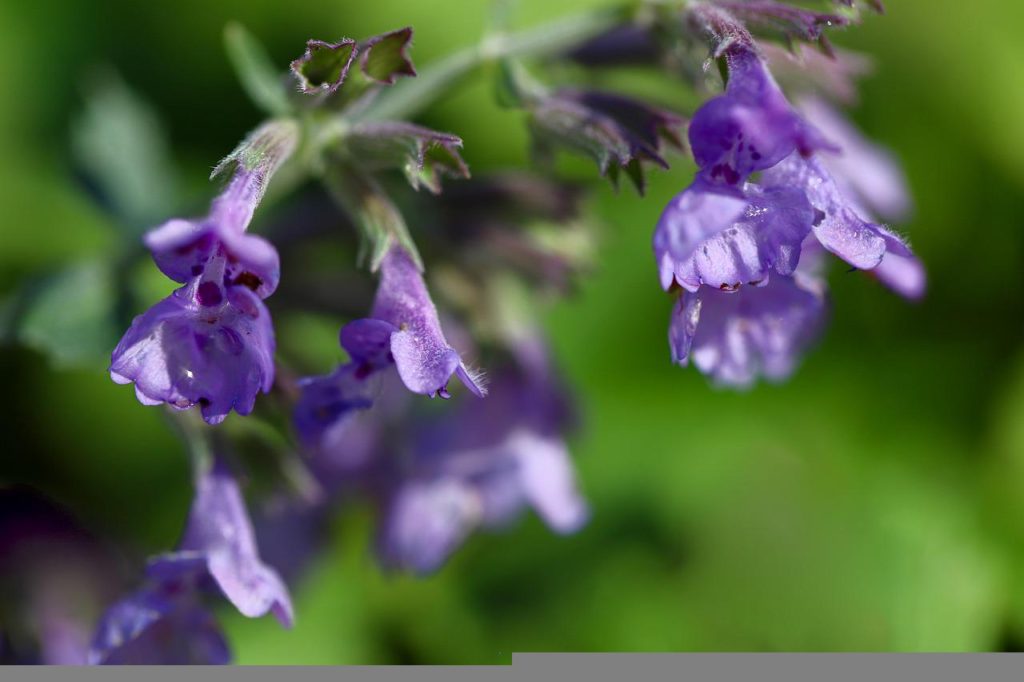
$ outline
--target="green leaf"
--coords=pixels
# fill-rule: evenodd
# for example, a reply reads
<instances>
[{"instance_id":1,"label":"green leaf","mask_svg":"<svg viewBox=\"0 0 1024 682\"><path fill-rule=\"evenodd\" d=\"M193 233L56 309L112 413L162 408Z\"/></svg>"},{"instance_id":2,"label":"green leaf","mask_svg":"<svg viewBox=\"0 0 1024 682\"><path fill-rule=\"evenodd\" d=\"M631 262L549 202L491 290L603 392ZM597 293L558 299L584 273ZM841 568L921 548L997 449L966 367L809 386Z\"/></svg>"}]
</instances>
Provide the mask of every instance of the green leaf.
<instances>
[{"instance_id":1,"label":"green leaf","mask_svg":"<svg viewBox=\"0 0 1024 682\"><path fill-rule=\"evenodd\" d=\"M99 187L123 222L140 231L171 211L176 205L178 183L170 156L168 143L160 122L150 107L128 88L114 72L103 72L94 76L86 86L86 107L73 123L72 134L73 149L78 161Z\"/></svg>"},{"instance_id":2,"label":"green leaf","mask_svg":"<svg viewBox=\"0 0 1024 682\"><path fill-rule=\"evenodd\" d=\"M319 40L308 40L305 54L291 63L291 70L300 82L300 90L306 94L315 94L323 92L333 93L343 84L357 52L355 40L345 38L336 43L330 43Z\"/></svg>"},{"instance_id":3,"label":"green leaf","mask_svg":"<svg viewBox=\"0 0 1024 682\"><path fill-rule=\"evenodd\" d=\"M345 150L361 169L370 171L392 168L401 168L414 190L424 186L437 195L441 189L440 179L442 175L463 178L469 178L469 169L459 153L462 143L461 138L405 122L376 122L356 124L345 137Z\"/></svg>"},{"instance_id":4,"label":"green leaf","mask_svg":"<svg viewBox=\"0 0 1024 682\"><path fill-rule=\"evenodd\" d=\"M413 31L410 26L401 29L370 38L365 43L361 50L360 62L361 72L370 79L379 83L391 85L401 76L416 77L416 70L406 52L412 40Z\"/></svg>"},{"instance_id":5,"label":"green leaf","mask_svg":"<svg viewBox=\"0 0 1024 682\"><path fill-rule=\"evenodd\" d=\"M56 365L64 367L80 366L87 367L105 366L118 338L115 313L118 300L112 267L107 261L89 260L73 264L65 269L27 285L17 306L14 323L15 337L22 344L48 354Z\"/></svg>"},{"instance_id":6,"label":"green leaf","mask_svg":"<svg viewBox=\"0 0 1024 682\"><path fill-rule=\"evenodd\" d=\"M236 23L226 25L224 37L227 54L246 93L255 104L271 115L280 116L288 114L292 109L284 82L264 48L244 27Z\"/></svg>"}]
</instances>

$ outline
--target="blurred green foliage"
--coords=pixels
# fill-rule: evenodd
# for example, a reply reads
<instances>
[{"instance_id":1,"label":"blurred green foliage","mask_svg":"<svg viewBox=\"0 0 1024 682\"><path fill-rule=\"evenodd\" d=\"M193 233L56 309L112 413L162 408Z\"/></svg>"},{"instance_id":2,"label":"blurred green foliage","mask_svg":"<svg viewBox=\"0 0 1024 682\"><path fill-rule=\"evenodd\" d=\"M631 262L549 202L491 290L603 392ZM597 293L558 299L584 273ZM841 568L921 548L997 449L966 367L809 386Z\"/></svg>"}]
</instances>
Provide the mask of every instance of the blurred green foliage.
<instances>
[{"instance_id":1,"label":"blurred green foliage","mask_svg":"<svg viewBox=\"0 0 1024 682\"><path fill-rule=\"evenodd\" d=\"M558 303L546 313L557 355L582 401L584 419L575 447L583 485L596 513L585 531L569 539L552 536L534 517L505 534L475 537L439 575L424 580L381 575L368 552L370 521L361 512L338 519L331 543L296 589L298 626L288 633L269 619L249 621L225 609L222 615L241 663L507 662L514 650L987 650L1024 648L1024 7L998 0L939 6L926 0L891 0L887 15L835 37L834 43L871 53L877 72L864 85L853 116L904 161L917 203L916 217L904 227L930 271L930 292L923 304L907 305L861 275L832 272L834 321L820 346L784 386L765 385L745 393L717 392L695 371L671 367L665 335L670 301L659 291L649 236L664 203L688 181L692 169L678 157L671 172L653 174L647 198L615 193L602 182L592 208L604 221L597 269L573 298ZM417 31L413 56L419 66L480 36L488 17L487 3L454 1L134 3L127 0L0 4L0 323L18 306L12 297L21 281L82 257L95 262L49 281L39 280L46 308L34 311L37 333L0 350L4 392L0 420L5 442L0 481L29 482L70 507L92 527L133 548L134 557L173 546L191 497L186 457L156 410L138 405L131 390L111 384L104 370L103 349L113 342L96 329L94 363L63 370L32 340L59 336L69 316L115 315L101 299L112 275L144 279L154 300L170 289L149 271L120 272L112 264L163 206L183 196L201 206L211 168L261 117L237 83L221 45L223 27L232 19L246 25L283 69L309 38L359 37L411 24ZM71 150L90 141L71 135L84 118L95 114L84 104L95 75L113 68L166 126L172 170L125 178L119 210L105 212L89 195ZM492 81L473 80L430 112L425 122L465 138L465 155L475 172L525 163L528 145L522 115L495 104ZM315 317L295 318L281 338L309 339L311 362L330 364L335 327ZM594 4L586 0L523 1L515 21L523 26ZM668 105L691 106L686 94L654 91ZM643 79L620 74L614 82L637 90L652 89Z\"/></svg>"}]
</instances>

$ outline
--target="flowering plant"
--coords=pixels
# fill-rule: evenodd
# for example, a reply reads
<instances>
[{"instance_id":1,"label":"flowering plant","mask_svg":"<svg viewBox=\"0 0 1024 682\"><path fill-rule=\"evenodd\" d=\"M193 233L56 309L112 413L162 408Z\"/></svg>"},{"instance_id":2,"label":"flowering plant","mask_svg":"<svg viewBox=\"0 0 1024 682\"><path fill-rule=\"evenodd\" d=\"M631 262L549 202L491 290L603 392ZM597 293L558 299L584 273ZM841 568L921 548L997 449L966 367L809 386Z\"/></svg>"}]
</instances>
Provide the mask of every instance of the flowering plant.
<instances>
[{"instance_id":1,"label":"flowering plant","mask_svg":"<svg viewBox=\"0 0 1024 682\"><path fill-rule=\"evenodd\" d=\"M670 358L679 365L693 364L717 385L736 387L789 377L822 330L829 309L824 270L829 252L909 299L924 295L925 272L904 238L874 218L899 220L910 205L899 168L886 152L863 138L829 100L849 98L852 55L832 49L824 31L849 25L881 5L847 0L817 9L769 0L690 0L626 5L515 33L499 22L479 43L420 70L412 63L412 27L358 40L310 40L282 75L243 28L229 26L226 43L246 90L268 116L212 172L222 185L203 217L168 219L140 238L156 267L178 287L133 319L113 350L109 371L114 382L131 385L143 406L162 405L192 454L196 495L178 549L151 559L134 590L107 607L87 646L89 662L227 662L230 648L207 606L207 596L220 594L246 617L272 614L288 628L296 617L287 588L288 572L275 567L255 538L275 520L250 519L238 478L246 476L286 500L278 513L294 524L312 523L354 498L375 509L375 552L384 570L431 574L475 531L503 528L530 508L557 534L580 530L590 515L566 445L577 411L549 351L536 308L545 299L567 293L592 264L594 244L584 185L560 179L554 161L561 150L589 158L616 187L624 174L642 195L648 171L692 157L696 170L653 227L652 295L656 274L672 301L668 335ZM493 68L501 105L522 111L532 136L536 167L471 179L459 136L418 123L421 112L481 66ZM315 227L343 223L358 235L358 257L329 263L352 279L321 279L301 246L308 219L283 213L260 235L252 233L271 204L310 182L318 183L334 207ZM319 367L279 351L272 315L319 302L337 317L339 364ZM591 89L558 74L590 73L616 64L640 64L692 93L700 105L683 112L627 93ZM272 472L262 471L246 444L254 435L279 458ZM291 565L301 567L314 547L288 547ZM353 261L377 279L374 286L351 272Z\"/></svg>"}]
</instances>

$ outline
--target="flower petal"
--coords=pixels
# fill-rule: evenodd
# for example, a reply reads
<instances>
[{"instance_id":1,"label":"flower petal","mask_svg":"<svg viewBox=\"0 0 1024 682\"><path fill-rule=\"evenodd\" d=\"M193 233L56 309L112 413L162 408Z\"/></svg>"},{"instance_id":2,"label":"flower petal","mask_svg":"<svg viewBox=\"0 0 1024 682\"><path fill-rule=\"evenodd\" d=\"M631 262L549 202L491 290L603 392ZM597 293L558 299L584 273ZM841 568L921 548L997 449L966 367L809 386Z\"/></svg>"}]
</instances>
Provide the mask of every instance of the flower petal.
<instances>
[{"instance_id":1,"label":"flower petal","mask_svg":"<svg viewBox=\"0 0 1024 682\"><path fill-rule=\"evenodd\" d=\"M391 336L391 352L399 374L406 386L415 393L446 396L446 386L453 373L463 365L458 353L448 345L440 326L436 308L430 297L420 272L410 255L401 246L393 246L384 257L381 266L381 278L373 309L373 317L391 324L397 329ZM478 382L471 382L477 394L485 392Z\"/></svg>"},{"instance_id":2,"label":"flower petal","mask_svg":"<svg viewBox=\"0 0 1024 682\"><path fill-rule=\"evenodd\" d=\"M259 559L253 528L237 484L219 458L210 471L200 478L181 547L183 551L201 552L205 556L209 572L226 596L242 614L251 617L260 616L272 610L284 627L292 627L293 612L289 593L277 573Z\"/></svg>"},{"instance_id":3,"label":"flower petal","mask_svg":"<svg viewBox=\"0 0 1024 682\"><path fill-rule=\"evenodd\" d=\"M750 386L759 375L774 380L784 379L791 374L800 356L818 336L824 320L825 305L823 293L820 288L793 277L775 277L763 288L746 287L733 294L704 289L695 294L685 293L674 310L670 334L673 356L678 364L684 365L687 352L701 372L711 376L717 384L739 387Z\"/></svg>"},{"instance_id":4,"label":"flower petal","mask_svg":"<svg viewBox=\"0 0 1024 682\"><path fill-rule=\"evenodd\" d=\"M812 230L822 246L858 269L873 269L880 263L886 251L886 242L880 226L868 222L859 215L850 199L844 196L835 181L817 158L806 159L795 153L764 173L761 180L764 187L804 187L811 204L818 213Z\"/></svg>"}]
</instances>

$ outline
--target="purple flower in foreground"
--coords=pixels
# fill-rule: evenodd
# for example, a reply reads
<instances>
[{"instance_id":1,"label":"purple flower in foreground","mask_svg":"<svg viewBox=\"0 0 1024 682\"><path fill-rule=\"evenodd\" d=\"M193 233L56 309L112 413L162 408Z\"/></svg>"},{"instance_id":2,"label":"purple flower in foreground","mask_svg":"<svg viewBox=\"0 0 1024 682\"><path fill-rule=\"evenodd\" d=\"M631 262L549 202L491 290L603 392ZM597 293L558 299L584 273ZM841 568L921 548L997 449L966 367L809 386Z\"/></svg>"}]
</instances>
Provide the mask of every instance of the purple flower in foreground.
<instances>
[{"instance_id":1,"label":"purple flower in foreground","mask_svg":"<svg viewBox=\"0 0 1024 682\"><path fill-rule=\"evenodd\" d=\"M456 351L448 344L441 329L436 309L427 290L421 271L407 251L400 246L392 246L383 259L380 269L380 282L373 307L372 319L391 325L388 344L393 361L403 382L410 391L424 395L448 397L446 387L452 375L456 375L471 392L481 397L487 393L480 375L467 368Z\"/></svg>"},{"instance_id":2,"label":"purple flower in foreground","mask_svg":"<svg viewBox=\"0 0 1024 682\"><path fill-rule=\"evenodd\" d=\"M794 154L763 174L761 180L764 187L802 187L815 210L814 235L823 247L858 269L874 270L879 279L896 291L909 298L917 298L924 294L925 277L923 268L913 255L905 241L884 227L865 220L854 197L849 196L827 170L819 158L806 159Z\"/></svg>"},{"instance_id":3,"label":"purple flower in foreground","mask_svg":"<svg viewBox=\"0 0 1024 682\"><path fill-rule=\"evenodd\" d=\"M88 663L94 664L163 665L173 664L220 665L229 663L231 656L225 637L211 613L201 606L191 594L173 594L158 586L148 586L118 602L108 609L99 624L89 652Z\"/></svg>"},{"instance_id":4,"label":"purple flower in foreground","mask_svg":"<svg viewBox=\"0 0 1024 682\"><path fill-rule=\"evenodd\" d=\"M247 228L273 174L294 150L298 137L298 127L293 121L275 120L258 127L226 158L214 170L214 176L231 168L233 174L225 189L215 198L206 217L195 220L174 219L148 233L144 239L159 268L172 280L183 283L203 274L212 260L223 257L224 267L221 273L224 286L241 285L253 290L260 298L266 298L276 289L279 278L279 257L273 246L262 238L246 234Z\"/></svg>"},{"instance_id":5,"label":"purple flower in foreground","mask_svg":"<svg viewBox=\"0 0 1024 682\"><path fill-rule=\"evenodd\" d=\"M801 244L810 230L814 214L805 194L797 187L784 186L764 188L748 183L742 189L712 184L699 175L694 183L671 201L662 214L655 231L653 243L662 285L667 291L675 283L694 293L701 285L732 292L742 285L765 285L772 270L782 275L792 274L799 260Z\"/></svg>"},{"instance_id":6,"label":"purple flower in foreground","mask_svg":"<svg viewBox=\"0 0 1024 682\"><path fill-rule=\"evenodd\" d=\"M164 402L180 410L199 405L205 420L212 424L221 422L232 409L243 415L252 412L257 391L268 392L273 382L275 341L269 312L257 295L245 287L222 285L216 268L209 268L203 277L198 277L135 319L112 354L111 377L117 383L134 383L139 401L150 406Z\"/></svg>"},{"instance_id":7,"label":"purple flower in foreground","mask_svg":"<svg viewBox=\"0 0 1024 682\"><path fill-rule=\"evenodd\" d=\"M202 274L213 257L221 257L225 260L224 285L243 285L256 292L260 298L267 298L276 289L280 274L279 256L275 248L263 238L244 233L261 198L266 180L265 174L240 168L224 190L213 202L209 216L196 220L173 219L146 234L145 242L160 270L174 281L185 283Z\"/></svg>"},{"instance_id":8,"label":"purple flower in foreground","mask_svg":"<svg viewBox=\"0 0 1024 682\"><path fill-rule=\"evenodd\" d=\"M800 270L793 275L772 278L765 287L743 287L737 292L723 292L704 287L695 293L683 292L672 311L669 338L673 362L685 367L692 360L699 370L719 384L739 387L750 386L759 375L774 380L785 379L792 373L800 356L815 341L821 330L826 316L826 300L824 282Z\"/></svg>"},{"instance_id":9,"label":"purple flower in foreground","mask_svg":"<svg viewBox=\"0 0 1024 682\"><path fill-rule=\"evenodd\" d=\"M252 411L257 391L269 391L273 381L274 338L269 313L261 301L273 292L279 280L279 257L271 243L244 233L274 171L294 149L299 130L293 121L271 121L253 132L213 172L234 166L235 172L227 187L214 201L209 216L198 221L172 220L146 235L146 241L158 266L168 277L186 285L135 319L114 351L110 370L112 379L119 383L135 383L138 400L148 406L165 402L181 410L200 404L205 421L219 424L233 408L242 415Z\"/></svg>"},{"instance_id":10,"label":"purple flower in foreground","mask_svg":"<svg viewBox=\"0 0 1024 682\"><path fill-rule=\"evenodd\" d=\"M828 146L821 134L796 113L785 97L747 35L745 40L737 38L724 49L729 77L725 92L703 104L694 115L689 127L689 139L694 158L707 180L737 186L755 172L769 168L794 152L805 156Z\"/></svg>"},{"instance_id":11,"label":"purple flower in foreground","mask_svg":"<svg viewBox=\"0 0 1024 682\"><path fill-rule=\"evenodd\" d=\"M217 460L211 470L198 481L196 495L190 513L186 531L178 551L153 557L146 574L155 581L177 580L184 576L208 573L229 601L246 617L259 617L271 611L284 627L291 627L293 620L293 610L287 589L276 572L260 560L251 523L239 487L221 462Z\"/></svg>"},{"instance_id":12,"label":"purple flower in foreground","mask_svg":"<svg viewBox=\"0 0 1024 682\"><path fill-rule=\"evenodd\" d=\"M888 150L868 140L839 112L821 98L809 96L799 99L797 105L802 114L837 146L838 154L824 154L819 158L837 182L845 185L845 194L856 199L866 208L889 220L901 220L906 218L911 208L911 200L905 176L897 161Z\"/></svg>"}]
</instances>

